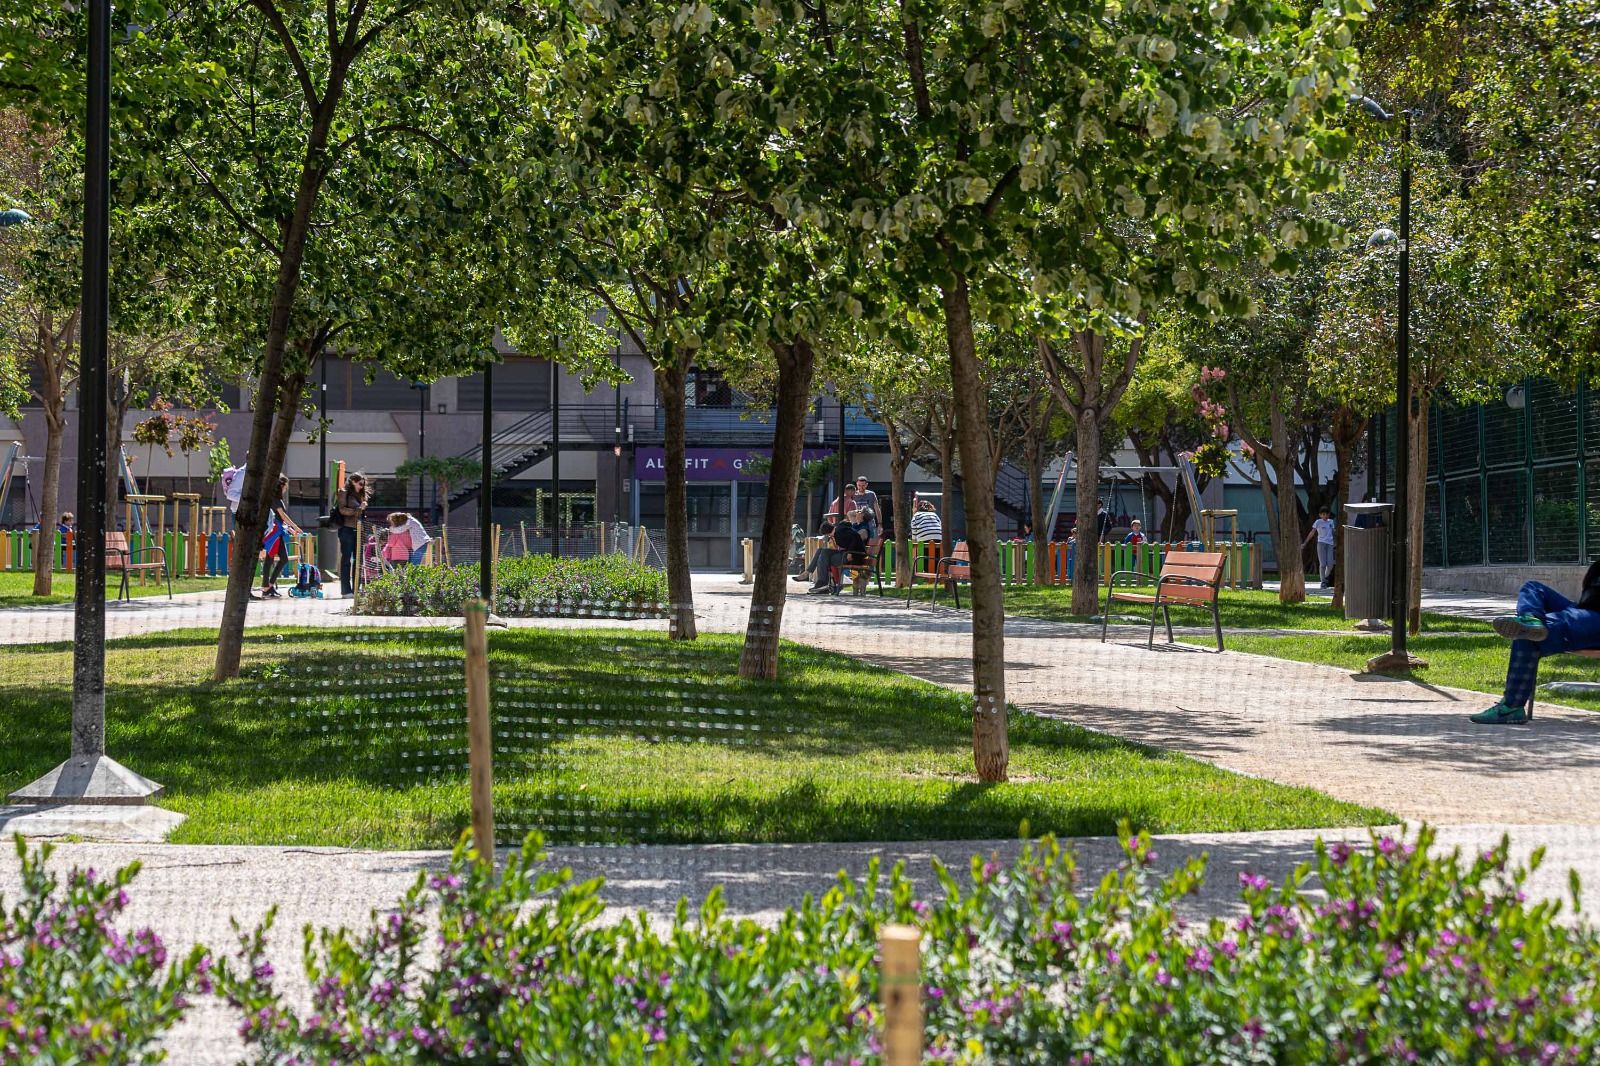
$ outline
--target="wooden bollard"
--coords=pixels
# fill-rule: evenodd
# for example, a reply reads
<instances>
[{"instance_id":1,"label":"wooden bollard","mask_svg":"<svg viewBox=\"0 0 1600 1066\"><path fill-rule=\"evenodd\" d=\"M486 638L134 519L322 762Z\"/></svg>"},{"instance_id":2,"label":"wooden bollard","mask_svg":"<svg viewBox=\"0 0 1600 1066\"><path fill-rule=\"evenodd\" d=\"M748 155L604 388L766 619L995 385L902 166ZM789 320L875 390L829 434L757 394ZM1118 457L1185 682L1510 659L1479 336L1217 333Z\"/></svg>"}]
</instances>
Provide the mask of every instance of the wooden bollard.
<instances>
[{"instance_id":1,"label":"wooden bollard","mask_svg":"<svg viewBox=\"0 0 1600 1066\"><path fill-rule=\"evenodd\" d=\"M880 930L880 1002L883 1013L883 1066L919 1066L923 1055L923 1024L920 976L920 930L904 925L887 925Z\"/></svg>"},{"instance_id":2,"label":"wooden bollard","mask_svg":"<svg viewBox=\"0 0 1600 1066\"><path fill-rule=\"evenodd\" d=\"M740 584L753 584L753 569L754 563L753 538L743 538L741 542L742 546L742 560L743 574Z\"/></svg>"},{"instance_id":3,"label":"wooden bollard","mask_svg":"<svg viewBox=\"0 0 1600 1066\"><path fill-rule=\"evenodd\" d=\"M474 845L480 860L490 865L494 864L495 834L492 788L492 736L486 626L489 607L481 600L472 600L465 605L465 660L468 726L471 811Z\"/></svg>"}]
</instances>

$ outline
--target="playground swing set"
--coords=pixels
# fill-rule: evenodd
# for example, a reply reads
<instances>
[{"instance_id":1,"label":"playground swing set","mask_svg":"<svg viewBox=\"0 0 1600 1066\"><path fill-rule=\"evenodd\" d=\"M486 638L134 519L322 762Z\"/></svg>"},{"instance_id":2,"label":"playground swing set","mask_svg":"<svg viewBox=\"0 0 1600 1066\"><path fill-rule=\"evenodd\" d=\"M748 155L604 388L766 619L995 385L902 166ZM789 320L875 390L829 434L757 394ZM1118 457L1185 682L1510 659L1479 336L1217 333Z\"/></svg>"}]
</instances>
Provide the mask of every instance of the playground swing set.
<instances>
[{"instance_id":1,"label":"playground swing set","mask_svg":"<svg viewBox=\"0 0 1600 1066\"><path fill-rule=\"evenodd\" d=\"M142 492L125 453L119 456L120 476L124 488L121 529L107 531L118 537L116 550L147 565L129 567L141 585L150 580L227 576L232 533L229 507L205 504L199 493L173 493L169 496ZM33 569L36 533L28 528L0 531L0 571ZM0 457L0 517L8 513L11 492L18 474L25 476L32 457L20 454L20 444L12 443ZM36 515L39 527L49 530L52 570L71 571L75 564L75 532L54 530L55 516ZM291 561L311 561L315 554L314 536L305 533L291 544Z\"/></svg>"}]
</instances>

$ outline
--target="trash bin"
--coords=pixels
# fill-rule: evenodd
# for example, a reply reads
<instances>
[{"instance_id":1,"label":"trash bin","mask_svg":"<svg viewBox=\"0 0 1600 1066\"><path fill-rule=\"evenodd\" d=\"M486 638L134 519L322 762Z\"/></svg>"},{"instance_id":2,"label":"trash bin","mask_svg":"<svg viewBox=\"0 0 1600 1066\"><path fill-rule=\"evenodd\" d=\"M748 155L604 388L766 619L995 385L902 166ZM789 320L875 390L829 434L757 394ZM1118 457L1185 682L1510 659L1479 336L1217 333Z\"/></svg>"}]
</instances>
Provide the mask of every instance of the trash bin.
<instances>
[{"instance_id":1,"label":"trash bin","mask_svg":"<svg viewBox=\"0 0 1600 1066\"><path fill-rule=\"evenodd\" d=\"M337 582L339 578L340 552L337 528L320 528L316 531L315 562L319 569L323 571L324 582Z\"/></svg>"},{"instance_id":2,"label":"trash bin","mask_svg":"<svg viewBox=\"0 0 1600 1066\"><path fill-rule=\"evenodd\" d=\"M1344 512L1348 522L1345 526L1342 567L1344 578L1344 614L1347 619L1383 618L1389 613L1392 564L1390 533L1393 505L1389 503L1346 504Z\"/></svg>"}]
</instances>

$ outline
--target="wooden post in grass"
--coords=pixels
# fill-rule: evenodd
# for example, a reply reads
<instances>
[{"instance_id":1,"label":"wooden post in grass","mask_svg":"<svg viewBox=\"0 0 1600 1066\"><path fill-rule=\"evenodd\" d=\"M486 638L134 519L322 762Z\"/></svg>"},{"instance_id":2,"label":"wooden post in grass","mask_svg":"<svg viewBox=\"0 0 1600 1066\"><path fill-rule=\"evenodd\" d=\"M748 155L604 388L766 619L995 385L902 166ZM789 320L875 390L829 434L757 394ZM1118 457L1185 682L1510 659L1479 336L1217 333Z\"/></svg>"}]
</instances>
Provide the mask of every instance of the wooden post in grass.
<instances>
[{"instance_id":1,"label":"wooden post in grass","mask_svg":"<svg viewBox=\"0 0 1600 1066\"><path fill-rule=\"evenodd\" d=\"M920 976L920 930L904 925L887 925L880 930L880 1001L883 1013L883 1066L919 1066L923 1055L923 1027Z\"/></svg>"},{"instance_id":2,"label":"wooden post in grass","mask_svg":"<svg viewBox=\"0 0 1600 1066\"><path fill-rule=\"evenodd\" d=\"M480 860L491 865L494 861L495 835L492 790L492 740L486 626L489 607L481 600L470 600L465 607L465 658L468 723L471 816L474 844Z\"/></svg>"}]
</instances>

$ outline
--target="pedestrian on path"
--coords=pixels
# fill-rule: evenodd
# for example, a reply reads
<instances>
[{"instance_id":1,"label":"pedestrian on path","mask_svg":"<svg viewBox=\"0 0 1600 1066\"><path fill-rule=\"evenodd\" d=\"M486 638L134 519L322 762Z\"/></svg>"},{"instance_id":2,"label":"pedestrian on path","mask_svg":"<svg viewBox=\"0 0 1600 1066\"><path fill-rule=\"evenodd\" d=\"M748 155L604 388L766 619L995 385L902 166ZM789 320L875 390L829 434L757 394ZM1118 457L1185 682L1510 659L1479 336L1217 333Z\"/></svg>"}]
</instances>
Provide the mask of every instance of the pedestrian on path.
<instances>
[{"instance_id":1,"label":"pedestrian on path","mask_svg":"<svg viewBox=\"0 0 1600 1066\"><path fill-rule=\"evenodd\" d=\"M334 518L337 527L340 546L340 581L342 594L348 597L354 594L354 578L358 545L357 526L367 507L369 498L367 482L363 474L356 473L349 476L339 501Z\"/></svg>"},{"instance_id":2,"label":"pedestrian on path","mask_svg":"<svg viewBox=\"0 0 1600 1066\"><path fill-rule=\"evenodd\" d=\"M280 594L277 587L277 580L288 564L290 557L290 538L302 535L302 529L289 517L287 499L289 480L287 476L279 474L277 497L268 516L268 524L264 534L263 543L266 559L266 566L261 594L265 598L278 598Z\"/></svg>"},{"instance_id":3,"label":"pedestrian on path","mask_svg":"<svg viewBox=\"0 0 1600 1066\"><path fill-rule=\"evenodd\" d=\"M1519 724L1529 719L1529 707L1536 687L1539 659L1551 655L1600 648L1600 560L1587 570L1576 605L1551 587L1536 581L1525 582L1519 591L1516 615L1498 617L1492 622L1496 632L1512 641L1504 692L1501 702L1470 717L1477 724Z\"/></svg>"},{"instance_id":4,"label":"pedestrian on path","mask_svg":"<svg viewBox=\"0 0 1600 1066\"><path fill-rule=\"evenodd\" d=\"M1312 523L1312 528L1302 545L1302 549L1311 543L1312 539L1316 539L1320 576L1320 587L1325 589L1331 586L1334 564L1335 528L1330 509L1325 506L1319 509L1319 517Z\"/></svg>"}]
</instances>

